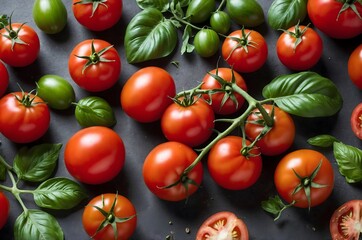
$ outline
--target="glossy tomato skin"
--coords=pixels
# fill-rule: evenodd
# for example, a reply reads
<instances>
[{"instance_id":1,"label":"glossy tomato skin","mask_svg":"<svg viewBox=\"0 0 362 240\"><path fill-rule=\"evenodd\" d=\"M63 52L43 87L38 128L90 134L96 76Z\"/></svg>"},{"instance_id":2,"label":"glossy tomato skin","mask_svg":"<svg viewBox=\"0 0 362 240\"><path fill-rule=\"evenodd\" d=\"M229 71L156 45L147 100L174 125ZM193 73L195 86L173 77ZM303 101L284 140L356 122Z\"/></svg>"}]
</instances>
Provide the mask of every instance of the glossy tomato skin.
<instances>
[{"instance_id":1,"label":"glossy tomato skin","mask_svg":"<svg viewBox=\"0 0 362 240\"><path fill-rule=\"evenodd\" d=\"M92 237L92 239L97 240L129 239L133 234L136 228L137 224L137 219L136 210L134 206L130 200L123 196L111 193L108 193L96 196L85 206L82 217L82 223L84 228L88 235ZM93 206L97 206L107 212L111 211L112 204L116 200L115 206L113 212L113 216L121 219L128 218L128 220L120 223L116 223L118 236L116 239L115 236L114 231L111 225L108 225L103 229L96 234L98 228L102 223L105 219L105 216L97 209Z\"/></svg>"},{"instance_id":2,"label":"glossy tomato skin","mask_svg":"<svg viewBox=\"0 0 362 240\"><path fill-rule=\"evenodd\" d=\"M19 143L29 143L37 140L45 134L49 127L50 123L50 110L46 103L39 97L29 93L14 92L3 96L0 100L0 131L5 137L14 142ZM29 97L28 101L33 98L32 103L28 106L17 99L23 99L24 94Z\"/></svg>"},{"instance_id":3,"label":"glossy tomato skin","mask_svg":"<svg viewBox=\"0 0 362 240\"><path fill-rule=\"evenodd\" d=\"M175 141L183 143L191 147L197 146L202 144L207 141L213 132L215 116L213 111L209 104L208 104L202 99L198 99L196 102L189 106L182 106L175 102L168 106L161 118L161 128L164 135L169 141Z\"/></svg>"},{"instance_id":4,"label":"glossy tomato skin","mask_svg":"<svg viewBox=\"0 0 362 240\"><path fill-rule=\"evenodd\" d=\"M351 114L350 120L351 128L356 137L357 137L362 140L362 117L361 119L362 113L362 103L356 105Z\"/></svg>"},{"instance_id":5,"label":"glossy tomato skin","mask_svg":"<svg viewBox=\"0 0 362 240\"><path fill-rule=\"evenodd\" d=\"M7 198L3 192L0 192L0 226L0 231L3 228L7 221L9 216L10 208L10 204Z\"/></svg>"},{"instance_id":6,"label":"glossy tomato skin","mask_svg":"<svg viewBox=\"0 0 362 240\"><path fill-rule=\"evenodd\" d=\"M0 97L2 97L5 93L8 87L9 83L9 75L7 69L3 63L4 62L0 61Z\"/></svg>"},{"instance_id":7,"label":"glossy tomato skin","mask_svg":"<svg viewBox=\"0 0 362 240\"><path fill-rule=\"evenodd\" d=\"M212 178L217 184L226 189L233 190L240 190L245 189L253 185L259 179L262 169L262 159L259 151L255 146L246 156L242 154L243 145L243 141L242 137L236 136L227 136L216 143L210 150L207 163L209 172ZM246 140L246 146L250 145L250 141Z\"/></svg>"},{"instance_id":8,"label":"glossy tomato skin","mask_svg":"<svg viewBox=\"0 0 362 240\"><path fill-rule=\"evenodd\" d=\"M197 32L197 33L194 38L194 42L195 50L201 57L210 57L214 55L215 55L219 48L220 39L219 38L218 34L212 29L208 29L204 28Z\"/></svg>"},{"instance_id":9,"label":"glossy tomato skin","mask_svg":"<svg viewBox=\"0 0 362 240\"><path fill-rule=\"evenodd\" d=\"M176 91L176 86L173 77L165 70L161 68L153 66L142 68L136 72L128 79L124 85L120 95L120 101L123 111L129 116L139 122L153 122L159 120L167 107L173 102L171 98L175 97Z\"/></svg>"},{"instance_id":10,"label":"glossy tomato skin","mask_svg":"<svg viewBox=\"0 0 362 240\"><path fill-rule=\"evenodd\" d=\"M92 14L93 5L97 1L90 1L87 3L79 3L79 0L73 0L72 10L75 18L82 25L90 30L95 31L102 31L110 28L114 26L120 19L122 15L123 1L121 0L112 0L102 1L102 4L99 4L94 13Z\"/></svg>"},{"instance_id":11,"label":"glossy tomato skin","mask_svg":"<svg viewBox=\"0 0 362 240\"><path fill-rule=\"evenodd\" d=\"M214 69L205 75L202 81L201 89L219 89L223 86L211 75L216 75L228 82L232 82L234 76L235 83L242 89L247 92L247 86L245 81L243 77L238 73L230 68L217 68L219 69ZM245 99L239 94L235 92L232 93L237 100L237 104L229 97L225 103L223 103L223 100L225 93L219 92L221 93L216 93L211 96L211 105L215 114L224 115L232 114L236 112L241 108L245 101ZM210 101L210 97L208 94L204 94L203 97L205 100Z\"/></svg>"},{"instance_id":12,"label":"glossy tomato skin","mask_svg":"<svg viewBox=\"0 0 362 240\"><path fill-rule=\"evenodd\" d=\"M15 43L12 48L12 40L6 37L4 37L9 35L5 28L0 30L0 59L5 63L13 67L22 67L27 66L33 63L37 59L40 49L40 43L39 38L36 32L33 28L28 25L19 23L11 23L12 32L20 31L17 34L17 38L23 41L25 44ZM9 29L9 26L5 27Z\"/></svg>"},{"instance_id":13,"label":"glossy tomato skin","mask_svg":"<svg viewBox=\"0 0 362 240\"><path fill-rule=\"evenodd\" d=\"M212 29L218 33L225 34L226 34L229 32L231 25L231 20L229 14L224 11L216 11L215 13L214 11L210 17L210 25Z\"/></svg>"},{"instance_id":14,"label":"glossy tomato skin","mask_svg":"<svg viewBox=\"0 0 362 240\"><path fill-rule=\"evenodd\" d=\"M361 230L362 222L361 218L362 204L362 200L351 200L346 202L334 211L333 215L331 216L330 223L330 233L333 240L345 240L347 239L356 240L360 239Z\"/></svg>"},{"instance_id":15,"label":"glossy tomato skin","mask_svg":"<svg viewBox=\"0 0 362 240\"><path fill-rule=\"evenodd\" d=\"M184 144L171 141L169 142L161 143L151 150L144 161L143 170L143 176L145 184L151 192L161 199L169 201L180 201L185 199L192 195L198 189L203 177L203 168L200 161L186 176L197 184L196 185L187 183L188 189L186 190L185 186L181 183L178 184L169 188L165 188L165 187L175 183L180 180L180 178L186 168L196 159L197 155L193 149Z\"/></svg>"},{"instance_id":16,"label":"glossy tomato skin","mask_svg":"<svg viewBox=\"0 0 362 240\"><path fill-rule=\"evenodd\" d=\"M314 26L330 37L340 39L347 39L355 37L362 33L362 22L359 16L355 13L351 7L348 7L346 10L342 11L341 10L345 1L329 0L310 0L307 4L308 15ZM357 1L353 1L354 5L360 16L362 16L362 4Z\"/></svg>"},{"instance_id":17,"label":"glossy tomato skin","mask_svg":"<svg viewBox=\"0 0 362 240\"><path fill-rule=\"evenodd\" d=\"M317 151L308 149L301 149L292 152L284 156L277 165L274 175L274 183L279 194L286 202L290 203L296 201L293 206L304 208L309 207L308 200L303 189L293 194L293 192L297 186L301 183L301 179L298 178L297 173L301 178L309 177L318 166L321 163L320 169L315 177L312 181L315 183L326 186L319 188L310 187L310 195L311 199L310 208L322 204L330 195L334 186L334 172L331 163L324 155Z\"/></svg>"},{"instance_id":18,"label":"glossy tomato skin","mask_svg":"<svg viewBox=\"0 0 362 240\"><path fill-rule=\"evenodd\" d=\"M92 92L98 92L106 90L112 87L118 81L121 70L121 60L119 55L116 49L112 47L105 52L101 57L110 61L98 61L95 63L90 65L84 69L84 66L87 64L88 60L78 56L83 56L90 57L92 54L92 43L96 52L100 52L102 50L113 45L103 40L99 39L89 39L83 41L79 43L75 46L70 54L68 62L68 67L71 77L77 85L86 90Z\"/></svg>"},{"instance_id":19,"label":"glossy tomato skin","mask_svg":"<svg viewBox=\"0 0 362 240\"><path fill-rule=\"evenodd\" d=\"M255 144L260 148L261 153L268 156L275 156L283 153L290 148L294 141L295 135L295 125L293 120L290 115L274 105L274 123L272 129L263 137ZM245 129L246 135L249 139L253 141L260 133L263 130L264 126L259 124L256 124L255 121L263 120L259 110L255 109L249 116L245 125ZM273 107L273 105L263 105L263 106L270 116Z\"/></svg>"},{"instance_id":20,"label":"glossy tomato skin","mask_svg":"<svg viewBox=\"0 0 362 240\"><path fill-rule=\"evenodd\" d=\"M317 32L310 28L302 25L297 27L297 32L295 27L292 27L286 30L293 33L305 31L300 37L301 41L295 48L295 43L297 40L297 38L291 34L287 32L283 32L278 39L276 45L276 49L277 55L282 64L290 69L298 71L307 70L317 64L322 55L323 51L323 42L321 38Z\"/></svg>"},{"instance_id":21,"label":"glossy tomato skin","mask_svg":"<svg viewBox=\"0 0 362 240\"><path fill-rule=\"evenodd\" d=\"M196 235L196 240L220 239L232 239L245 240L249 240L249 236L248 229L245 223L232 212L225 211L221 211L216 213L212 215L203 222L198 231Z\"/></svg>"},{"instance_id":22,"label":"glossy tomato skin","mask_svg":"<svg viewBox=\"0 0 362 240\"><path fill-rule=\"evenodd\" d=\"M124 165L125 159L125 147L122 139L116 132L109 128L101 126L94 126L92 127L84 128L75 133L68 141L65 148L64 155L65 166L72 176L81 182L89 184L101 184L112 180L120 172Z\"/></svg>"},{"instance_id":23,"label":"glossy tomato skin","mask_svg":"<svg viewBox=\"0 0 362 240\"><path fill-rule=\"evenodd\" d=\"M362 44L361 44L355 48L352 52L349 58L348 63L348 73L351 80L358 88L362 90Z\"/></svg>"}]
</instances>

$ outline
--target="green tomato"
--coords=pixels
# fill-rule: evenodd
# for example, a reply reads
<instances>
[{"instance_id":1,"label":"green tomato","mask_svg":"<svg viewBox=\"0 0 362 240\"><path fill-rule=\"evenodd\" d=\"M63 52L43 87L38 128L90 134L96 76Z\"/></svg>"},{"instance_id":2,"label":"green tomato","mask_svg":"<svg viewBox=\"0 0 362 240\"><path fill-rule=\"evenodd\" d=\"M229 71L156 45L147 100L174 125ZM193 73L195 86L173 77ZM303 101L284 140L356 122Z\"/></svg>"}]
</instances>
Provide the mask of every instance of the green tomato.
<instances>
[{"instance_id":1,"label":"green tomato","mask_svg":"<svg viewBox=\"0 0 362 240\"><path fill-rule=\"evenodd\" d=\"M231 26L231 21L230 17L226 12L222 11L217 11L213 13L212 14L210 18L210 27L218 33L225 34L227 34Z\"/></svg>"},{"instance_id":2,"label":"green tomato","mask_svg":"<svg viewBox=\"0 0 362 240\"><path fill-rule=\"evenodd\" d=\"M75 94L74 90L72 86L68 81L61 77L56 75L44 75L38 80L37 85L37 95L47 103L49 107L59 110L63 110L69 108L75 100Z\"/></svg>"},{"instance_id":3,"label":"green tomato","mask_svg":"<svg viewBox=\"0 0 362 240\"><path fill-rule=\"evenodd\" d=\"M215 0L191 0L187 8L186 13L186 17L190 17L190 22L193 23L201 23L207 21L210 17L212 12L215 11L216 5L216 4Z\"/></svg>"},{"instance_id":4,"label":"green tomato","mask_svg":"<svg viewBox=\"0 0 362 240\"><path fill-rule=\"evenodd\" d=\"M107 101L102 98L94 96L89 96L91 97L86 97L81 99L76 105L75 112L75 116L80 126L84 127L97 126L101 126L110 127L116 124L116 119L113 110Z\"/></svg>"},{"instance_id":5,"label":"green tomato","mask_svg":"<svg viewBox=\"0 0 362 240\"><path fill-rule=\"evenodd\" d=\"M201 56L204 57L210 57L214 55L218 50L219 48L220 40L218 35L214 30L210 29L202 29L195 35L194 40L195 51Z\"/></svg>"},{"instance_id":6,"label":"green tomato","mask_svg":"<svg viewBox=\"0 0 362 240\"><path fill-rule=\"evenodd\" d=\"M62 1L60 0L35 0L33 7L32 13L34 21L39 29L43 31L48 34L54 34L58 33L63 30L63 29L67 23L67 11Z\"/></svg>"},{"instance_id":7,"label":"green tomato","mask_svg":"<svg viewBox=\"0 0 362 240\"><path fill-rule=\"evenodd\" d=\"M226 8L228 12L231 19L238 24L247 27L255 27L263 23L264 21L264 13L262 8L260 4L255 0L227 0L226 4Z\"/></svg>"}]
</instances>

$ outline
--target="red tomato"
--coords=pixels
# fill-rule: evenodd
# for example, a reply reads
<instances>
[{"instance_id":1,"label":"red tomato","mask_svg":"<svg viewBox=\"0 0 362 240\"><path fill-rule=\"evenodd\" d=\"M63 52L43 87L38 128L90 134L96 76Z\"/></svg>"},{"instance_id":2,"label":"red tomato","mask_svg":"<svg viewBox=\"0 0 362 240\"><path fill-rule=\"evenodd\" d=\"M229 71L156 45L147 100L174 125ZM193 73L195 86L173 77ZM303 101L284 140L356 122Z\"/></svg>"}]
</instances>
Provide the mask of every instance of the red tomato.
<instances>
[{"instance_id":1,"label":"red tomato","mask_svg":"<svg viewBox=\"0 0 362 240\"><path fill-rule=\"evenodd\" d=\"M330 37L335 38L342 39L346 39L356 37L362 33L362 4L356 0L349 1L345 0L340 1L336 0L308 0L307 5L308 16L314 25L320 30ZM353 9L355 6L355 11ZM355 12L357 10L358 14Z\"/></svg>"},{"instance_id":2,"label":"red tomato","mask_svg":"<svg viewBox=\"0 0 362 240\"><path fill-rule=\"evenodd\" d=\"M214 126L214 122L215 118L214 113L210 105L206 103L203 99L197 99L190 105L187 104L184 106L176 102L172 103L165 111L161 119L161 128L164 135L169 141L175 141L180 142L192 147L200 145L207 141L213 132Z\"/></svg>"},{"instance_id":3,"label":"red tomato","mask_svg":"<svg viewBox=\"0 0 362 240\"><path fill-rule=\"evenodd\" d=\"M175 83L171 75L165 70L161 68L152 66L143 68L134 73L126 82L121 92L120 100L123 111L132 118L140 122L153 122L159 120L167 107L173 102L171 98L175 97L176 91Z\"/></svg>"},{"instance_id":4,"label":"red tomato","mask_svg":"<svg viewBox=\"0 0 362 240\"><path fill-rule=\"evenodd\" d=\"M277 55L280 60L284 65L290 69L300 71L309 69L315 65L319 60L323 52L323 43L321 38L317 32L310 28L302 25L298 25L288 29L288 30L282 33L278 39L276 45L276 49Z\"/></svg>"},{"instance_id":5,"label":"red tomato","mask_svg":"<svg viewBox=\"0 0 362 240\"><path fill-rule=\"evenodd\" d=\"M330 220L330 230L331 236L333 240L356 240L360 239L360 235L362 231L362 220L361 216L362 208L362 200L350 200L335 210Z\"/></svg>"},{"instance_id":6,"label":"red tomato","mask_svg":"<svg viewBox=\"0 0 362 240\"><path fill-rule=\"evenodd\" d=\"M5 137L14 142L19 143L29 143L38 139L44 135L48 129L50 124L50 111L46 103L39 97L30 93L20 92L14 92L3 96L0 100L0 131Z\"/></svg>"},{"instance_id":7,"label":"red tomato","mask_svg":"<svg viewBox=\"0 0 362 240\"><path fill-rule=\"evenodd\" d=\"M197 155L193 150L193 149L181 143L175 142L166 142L155 146L147 156L144 162L143 169L143 176L145 184L151 192L161 199L169 201L178 201L186 199L198 189L203 177L203 168L200 161L187 175L184 175L184 170L196 159Z\"/></svg>"},{"instance_id":8,"label":"red tomato","mask_svg":"<svg viewBox=\"0 0 362 240\"><path fill-rule=\"evenodd\" d=\"M245 189L251 186L259 179L262 168L262 160L259 149L255 147L248 151L242 147L251 145L247 139L243 145L243 138L238 136L227 136L216 143L210 150L207 163L209 172L214 181L219 185L230 190L238 190Z\"/></svg>"},{"instance_id":9,"label":"red tomato","mask_svg":"<svg viewBox=\"0 0 362 240\"><path fill-rule=\"evenodd\" d=\"M7 221L9 216L9 213L10 205L8 200L4 193L0 192L0 231L3 228Z\"/></svg>"},{"instance_id":10,"label":"red tomato","mask_svg":"<svg viewBox=\"0 0 362 240\"><path fill-rule=\"evenodd\" d=\"M291 116L286 112L275 106L271 105L262 105L269 115L271 114L273 107L274 109L273 125L271 130L259 140L256 144L260 149L261 153L268 156L274 156L283 153L293 144L295 136L295 127L294 122ZM253 141L255 140L265 127L263 118L258 109L256 109L248 116L245 126L245 130L247 137Z\"/></svg>"},{"instance_id":11,"label":"red tomato","mask_svg":"<svg viewBox=\"0 0 362 240\"><path fill-rule=\"evenodd\" d=\"M122 6L123 8L122 0L117 0L95 1L73 0L72 10L75 18L80 24L89 29L95 31L102 31L110 28L116 24L120 19L122 15Z\"/></svg>"},{"instance_id":12,"label":"red tomato","mask_svg":"<svg viewBox=\"0 0 362 240\"><path fill-rule=\"evenodd\" d=\"M324 202L330 195L334 186L334 172L331 163L324 155L317 151L306 149L300 149L292 152L283 157L277 166L274 175L274 182L279 195L288 203L295 201L294 206L304 208L316 206Z\"/></svg>"},{"instance_id":13,"label":"red tomato","mask_svg":"<svg viewBox=\"0 0 362 240\"><path fill-rule=\"evenodd\" d=\"M117 194L107 193L95 197L85 206L82 217L83 226L88 235L95 240L129 239L133 234L136 228L137 222L137 217L135 208L131 201L125 197ZM98 208L102 209L106 214L105 216ZM114 227L116 228L117 233L116 235ZM112 224L116 224L113 227Z\"/></svg>"},{"instance_id":14,"label":"red tomato","mask_svg":"<svg viewBox=\"0 0 362 240\"><path fill-rule=\"evenodd\" d=\"M12 23L12 24L0 30L0 59L7 64L14 67L22 67L27 66L34 62L37 58L40 50L40 43L39 38L37 34L34 29L29 26L25 24L17 23Z\"/></svg>"},{"instance_id":15,"label":"red tomato","mask_svg":"<svg viewBox=\"0 0 362 240\"><path fill-rule=\"evenodd\" d=\"M349 76L352 81L358 88L362 90L362 44L361 44L355 48L351 54L348 61L348 72Z\"/></svg>"},{"instance_id":16,"label":"red tomato","mask_svg":"<svg viewBox=\"0 0 362 240\"><path fill-rule=\"evenodd\" d=\"M247 240L249 239L249 235L247 227L245 223L233 213L227 211L223 211L214 214L205 220L199 229L196 236L196 240L220 239L230 239Z\"/></svg>"},{"instance_id":17,"label":"red tomato","mask_svg":"<svg viewBox=\"0 0 362 240\"><path fill-rule=\"evenodd\" d=\"M204 94L203 97L205 100L210 101L213 109L216 114L226 115L234 113L238 111L242 106L245 100L241 95L233 91L231 87L231 83L236 83L239 87L245 91L247 91L247 86L242 76L238 73L230 68L218 68L211 71L205 75L202 81L201 89L225 89L226 92L221 92L215 93L211 95L211 102L209 94ZM221 85L213 75L215 75L227 82ZM227 98L225 102L225 97Z\"/></svg>"},{"instance_id":18,"label":"red tomato","mask_svg":"<svg viewBox=\"0 0 362 240\"><path fill-rule=\"evenodd\" d=\"M3 96L6 91L9 84L9 75L7 69L3 63L4 62L0 61L0 97Z\"/></svg>"},{"instance_id":19,"label":"red tomato","mask_svg":"<svg viewBox=\"0 0 362 240\"><path fill-rule=\"evenodd\" d=\"M82 129L73 135L67 142L64 153L64 160L67 169L72 176L81 182L89 184L101 184L111 180L120 172L124 165L125 159L125 149L123 141L117 133L111 129L101 126L94 126Z\"/></svg>"},{"instance_id":20,"label":"red tomato","mask_svg":"<svg viewBox=\"0 0 362 240\"><path fill-rule=\"evenodd\" d=\"M85 40L79 43L72 51L69 58L68 63L69 72L74 82L84 89L91 92L97 92L106 90L110 88L118 81L121 70L121 59L116 49L109 43L103 40L97 39L90 40Z\"/></svg>"},{"instance_id":21,"label":"red tomato","mask_svg":"<svg viewBox=\"0 0 362 240\"><path fill-rule=\"evenodd\" d=\"M225 61L235 70L239 72L253 72L261 68L267 60L268 50L267 44L263 36L259 33L253 30L243 29L245 30L237 30L229 34L225 39L222 45L222 56Z\"/></svg>"},{"instance_id":22,"label":"red tomato","mask_svg":"<svg viewBox=\"0 0 362 240\"><path fill-rule=\"evenodd\" d=\"M362 103L360 103L354 108L351 114L350 120L351 128L356 137L357 137L362 140Z\"/></svg>"}]
</instances>

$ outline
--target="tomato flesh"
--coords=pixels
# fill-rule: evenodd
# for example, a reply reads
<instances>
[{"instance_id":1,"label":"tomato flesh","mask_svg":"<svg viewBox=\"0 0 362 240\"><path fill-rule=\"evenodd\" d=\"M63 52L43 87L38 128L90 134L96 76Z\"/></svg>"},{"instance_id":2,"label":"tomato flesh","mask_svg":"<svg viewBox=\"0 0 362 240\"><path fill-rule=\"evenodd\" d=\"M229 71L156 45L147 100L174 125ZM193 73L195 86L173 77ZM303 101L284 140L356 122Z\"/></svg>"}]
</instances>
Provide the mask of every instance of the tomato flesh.
<instances>
[{"instance_id":1,"label":"tomato flesh","mask_svg":"<svg viewBox=\"0 0 362 240\"><path fill-rule=\"evenodd\" d=\"M360 103L353 109L350 120L351 126L351 128L356 137L357 137L362 140L362 103Z\"/></svg>"}]
</instances>

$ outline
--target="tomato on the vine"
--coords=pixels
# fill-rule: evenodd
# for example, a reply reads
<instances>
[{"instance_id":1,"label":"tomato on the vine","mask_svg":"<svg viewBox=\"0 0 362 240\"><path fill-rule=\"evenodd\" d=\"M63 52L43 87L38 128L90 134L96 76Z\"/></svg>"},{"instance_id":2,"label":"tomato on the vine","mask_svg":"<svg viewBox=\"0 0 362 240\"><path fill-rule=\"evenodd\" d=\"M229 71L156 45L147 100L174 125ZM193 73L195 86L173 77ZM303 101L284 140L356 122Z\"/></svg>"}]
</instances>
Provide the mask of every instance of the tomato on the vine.
<instances>
[{"instance_id":1,"label":"tomato on the vine","mask_svg":"<svg viewBox=\"0 0 362 240\"><path fill-rule=\"evenodd\" d=\"M122 138L114 131L108 127L98 126L93 126L82 129L75 133L67 142L64 152L64 159L66 168L72 176L81 182L89 184L101 184L112 180L120 172L124 165L125 159L125 147Z\"/></svg>"},{"instance_id":2,"label":"tomato on the vine","mask_svg":"<svg viewBox=\"0 0 362 240\"><path fill-rule=\"evenodd\" d=\"M293 144L295 136L295 125L293 120L291 116L276 106L267 104L262 106L271 118L272 115L272 126L268 126L259 109L254 109L250 115L249 115L246 121L245 128L246 135L250 140L254 141L266 128L270 128L265 135L264 135L258 140L256 144L260 149L261 153L268 156L273 156L278 155L286 151Z\"/></svg>"},{"instance_id":3,"label":"tomato on the vine","mask_svg":"<svg viewBox=\"0 0 362 240\"><path fill-rule=\"evenodd\" d=\"M219 46L220 40L218 34L212 29L208 29L204 28L200 30L199 30L195 36L194 39L194 43L195 51L202 57L210 57L214 55L215 55L219 48Z\"/></svg>"},{"instance_id":4,"label":"tomato on the vine","mask_svg":"<svg viewBox=\"0 0 362 240\"><path fill-rule=\"evenodd\" d=\"M202 163L198 162L191 171L185 173L185 169L191 165L197 157L197 155L192 148L182 143L170 141L170 142L161 143L151 150L144 161L143 170L143 176L145 184L151 192L161 199L169 201L178 201L186 199L196 191L200 185L203 177L203 170Z\"/></svg>"},{"instance_id":5,"label":"tomato on the vine","mask_svg":"<svg viewBox=\"0 0 362 240\"><path fill-rule=\"evenodd\" d=\"M124 85L120 95L120 101L123 111L132 118L140 122L153 122L159 120L167 107L173 102L171 98L175 97L176 91L176 86L173 77L165 70L161 68L153 66L140 69L136 72L128 79Z\"/></svg>"},{"instance_id":6,"label":"tomato on the vine","mask_svg":"<svg viewBox=\"0 0 362 240\"><path fill-rule=\"evenodd\" d=\"M116 49L109 43L100 39L88 39L77 44L72 51L69 58L68 63L69 72L74 82L84 89L91 92L97 92L106 90L110 88L118 81L121 70L121 59Z\"/></svg>"},{"instance_id":7,"label":"tomato on the vine","mask_svg":"<svg viewBox=\"0 0 362 240\"><path fill-rule=\"evenodd\" d=\"M264 38L261 34L254 30L244 29L234 31L227 36L224 41L222 45L222 56L225 61L235 70L239 72L253 72L259 69L263 66L267 59L268 53L268 47L266 42Z\"/></svg>"},{"instance_id":8,"label":"tomato on the vine","mask_svg":"<svg viewBox=\"0 0 362 240\"><path fill-rule=\"evenodd\" d=\"M249 236L248 229L245 223L232 212L225 211L221 211L212 215L203 222L198 231L196 235L196 240L219 239L232 239L245 240L249 240Z\"/></svg>"},{"instance_id":9,"label":"tomato on the vine","mask_svg":"<svg viewBox=\"0 0 362 240\"><path fill-rule=\"evenodd\" d=\"M262 169L262 159L259 151L257 147L250 147L250 141L246 140L244 141L242 137L236 136L228 136L218 141L211 149L209 153L207 163L209 172L212 178L216 183L224 188L231 190L238 190L245 189L253 185L259 179Z\"/></svg>"},{"instance_id":10,"label":"tomato on the vine","mask_svg":"<svg viewBox=\"0 0 362 240\"><path fill-rule=\"evenodd\" d=\"M113 27L120 19L122 15L123 0L108 0L98 1L92 0L94 1L82 0L73 0L72 9L75 18L80 24L89 29L93 31L102 31Z\"/></svg>"},{"instance_id":11,"label":"tomato on the vine","mask_svg":"<svg viewBox=\"0 0 362 240\"><path fill-rule=\"evenodd\" d=\"M349 76L352 81L358 88L362 90L362 44L361 44L355 48L350 55L348 61L348 72Z\"/></svg>"},{"instance_id":12,"label":"tomato on the vine","mask_svg":"<svg viewBox=\"0 0 362 240\"><path fill-rule=\"evenodd\" d=\"M0 191L0 231L3 228L7 221L9 216L10 208L10 204L7 198L4 193Z\"/></svg>"},{"instance_id":13,"label":"tomato on the vine","mask_svg":"<svg viewBox=\"0 0 362 240\"><path fill-rule=\"evenodd\" d=\"M0 61L0 97L2 97L5 93L9 84L9 75L7 69L1 60Z\"/></svg>"},{"instance_id":14,"label":"tomato on the vine","mask_svg":"<svg viewBox=\"0 0 362 240\"><path fill-rule=\"evenodd\" d=\"M351 128L356 137L357 137L362 140L362 103L361 103L354 107L354 108L351 114L350 120Z\"/></svg>"},{"instance_id":15,"label":"tomato on the vine","mask_svg":"<svg viewBox=\"0 0 362 240\"><path fill-rule=\"evenodd\" d=\"M334 186L334 170L329 160L324 155L317 151L308 149L300 149L287 154L281 159L276 168L274 175L274 182L278 193L286 202L290 203L294 202L293 206L304 208L314 207L324 202L330 195Z\"/></svg>"},{"instance_id":16,"label":"tomato on the vine","mask_svg":"<svg viewBox=\"0 0 362 240\"><path fill-rule=\"evenodd\" d=\"M331 217L330 222L330 233L333 240L343 240L347 239L356 240L360 239L360 236L362 232L362 220L361 216L362 208L362 200L350 200L342 205L337 209L336 209Z\"/></svg>"},{"instance_id":17,"label":"tomato on the vine","mask_svg":"<svg viewBox=\"0 0 362 240\"><path fill-rule=\"evenodd\" d=\"M129 239L133 234L136 228L137 220L136 209L129 199L120 195L112 193L108 193L96 196L85 206L82 217L82 222L84 229L91 238L95 240Z\"/></svg>"},{"instance_id":18,"label":"tomato on the vine","mask_svg":"<svg viewBox=\"0 0 362 240\"><path fill-rule=\"evenodd\" d=\"M203 97L205 100L209 101L215 113L215 114L226 115L234 113L238 111L242 106L245 100L240 94L232 90L231 84L236 83L239 87L245 91L247 91L247 87L246 83L241 75L230 68L216 68L207 73L204 77L202 81L201 89L207 90L218 89L224 89L224 92L216 92L211 95L211 98L209 94L204 94ZM224 80L220 82L219 78Z\"/></svg>"},{"instance_id":19,"label":"tomato on the vine","mask_svg":"<svg viewBox=\"0 0 362 240\"><path fill-rule=\"evenodd\" d=\"M14 92L3 96L0 100L0 131L5 137L14 142L19 143L29 143L38 139L44 135L48 129L50 124L50 110L46 103L39 97L31 93L21 92Z\"/></svg>"}]
</instances>

